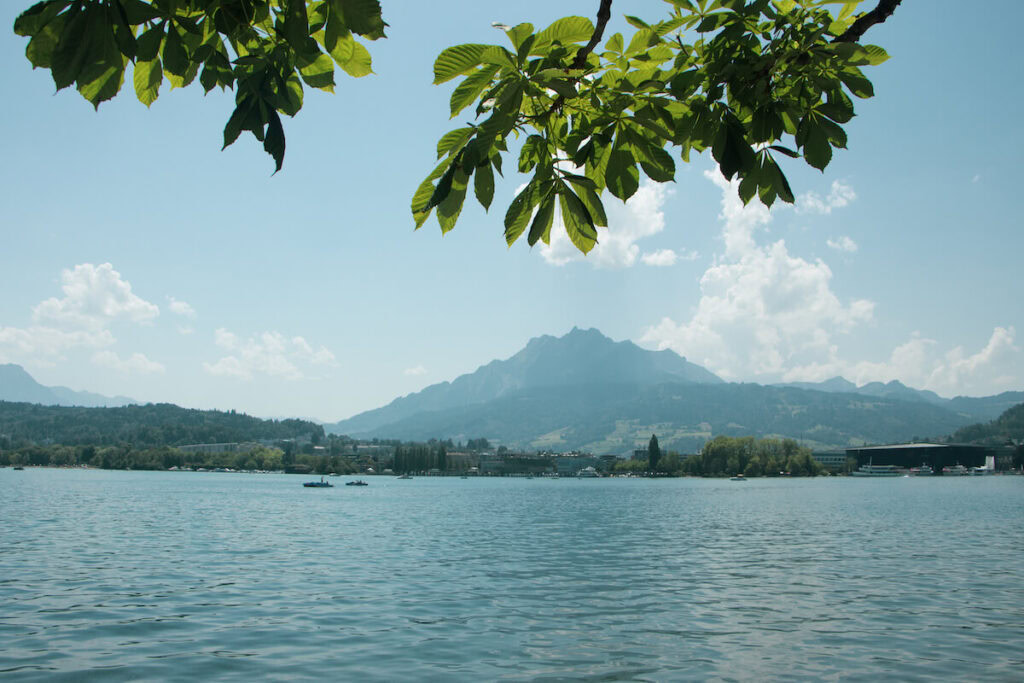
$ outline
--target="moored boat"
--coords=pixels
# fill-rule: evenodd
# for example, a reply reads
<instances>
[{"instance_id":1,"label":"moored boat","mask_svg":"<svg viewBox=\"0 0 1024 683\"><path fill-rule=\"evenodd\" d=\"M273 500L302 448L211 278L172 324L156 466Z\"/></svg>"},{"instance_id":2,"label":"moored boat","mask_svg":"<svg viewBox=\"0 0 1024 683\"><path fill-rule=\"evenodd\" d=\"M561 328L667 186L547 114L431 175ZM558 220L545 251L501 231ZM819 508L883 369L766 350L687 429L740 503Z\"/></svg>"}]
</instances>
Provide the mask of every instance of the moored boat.
<instances>
[{"instance_id":1,"label":"moored boat","mask_svg":"<svg viewBox=\"0 0 1024 683\"><path fill-rule=\"evenodd\" d=\"M969 474L969 470L964 466L958 463L956 465L951 467L949 466L944 467L942 471L943 475L950 476L965 476Z\"/></svg>"},{"instance_id":2,"label":"moored boat","mask_svg":"<svg viewBox=\"0 0 1024 683\"><path fill-rule=\"evenodd\" d=\"M911 468L909 472L911 476L930 476L934 475L934 471L928 464L923 464L919 467Z\"/></svg>"},{"instance_id":3,"label":"moored boat","mask_svg":"<svg viewBox=\"0 0 1024 683\"><path fill-rule=\"evenodd\" d=\"M329 483L322 476L320 481L315 481L307 482L303 483L303 487L312 488L328 488L333 487L333 484Z\"/></svg>"},{"instance_id":4,"label":"moored boat","mask_svg":"<svg viewBox=\"0 0 1024 683\"><path fill-rule=\"evenodd\" d=\"M860 466L857 470L852 472L850 475L860 477L896 477L902 475L898 467L894 465L874 465L870 463L869 464Z\"/></svg>"}]
</instances>

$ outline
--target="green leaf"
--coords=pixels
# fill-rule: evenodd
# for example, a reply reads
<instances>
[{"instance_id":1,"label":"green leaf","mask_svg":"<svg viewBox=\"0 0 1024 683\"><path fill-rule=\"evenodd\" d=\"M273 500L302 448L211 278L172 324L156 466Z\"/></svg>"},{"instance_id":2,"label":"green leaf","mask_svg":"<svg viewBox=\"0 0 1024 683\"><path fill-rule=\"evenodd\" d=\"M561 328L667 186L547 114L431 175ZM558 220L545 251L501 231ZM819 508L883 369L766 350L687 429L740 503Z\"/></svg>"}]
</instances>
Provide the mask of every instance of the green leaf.
<instances>
[{"instance_id":1,"label":"green leaf","mask_svg":"<svg viewBox=\"0 0 1024 683\"><path fill-rule=\"evenodd\" d=\"M334 77L334 63L331 57L326 54L320 53L316 59L300 67L300 73L303 80L312 87L326 90L332 92L335 84Z\"/></svg>"},{"instance_id":2,"label":"green leaf","mask_svg":"<svg viewBox=\"0 0 1024 683\"><path fill-rule=\"evenodd\" d=\"M74 7L69 11L59 40L51 56L51 75L58 90L65 88L74 83L82 69L90 43L87 30L88 16L89 10L95 7L91 5L85 10L80 10Z\"/></svg>"},{"instance_id":3,"label":"green leaf","mask_svg":"<svg viewBox=\"0 0 1024 683\"><path fill-rule=\"evenodd\" d=\"M597 234L591 218L584 205L570 188L564 185L559 195L562 220L569 238L578 249L586 255L597 243Z\"/></svg>"},{"instance_id":4,"label":"green leaf","mask_svg":"<svg viewBox=\"0 0 1024 683\"><path fill-rule=\"evenodd\" d=\"M537 55L546 54L548 48L555 42L565 45L589 40L593 34L594 27L591 21L587 18L579 16L569 16L557 20L538 34L530 54Z\"/></svg>"},{"instance_id":5,"label":"green leaf","mask_svg":"<svg viewBox=\"0 0 1024 683\"><path fill-rule=\"evenodd\" d=\"M167 32L163 47L162 54L163 67L166 72L183 78L189 70L190 62L180 35L178 30L174 26L170 26Z\"/></svg>"},{"instance_id":6,"label":"green leaf","mask_svg":"<svg viewBox=\"0 0 1024 683\"><path fill-rule=\"evenodd\" d=\"M38 2L20 14L14 22L14 31L17 36L35 36L61 12L71 4L71 0L51 0Z\"/></svg>"},{"instance_id":7,"label":"green leaf","mask_svg":"<svg viewBox=\"0 0 1024 683\"><path fill-rule=\"evenodd\" d=\"M378 0L340 0L340 4L343 10L346 24L351 31L372 40L385 37L384 29L387 25L382 18L381 7Z\"/></svg>"},{"instance_id":8,"label":"green leaf","mask_svg":"<svg viewBox=\"0 0 1024 683\"><path fill-rule=\"evenodd\" d=\"M724 177L731 180L736 173L751 169L756 161L755 154L750 144L746 141L743 126L733 114L727 114L720 125L712 146L712 155L717 162Z\"/></svg>"},{"instance_id":9,"label":"green leaf","mask_svg":"<svg viewBox=\"0 0 1024 683\"><path fill-rule=\"evenodd\" d=\"M485 65L464 79L454 90L450 99L451 118L453 118L467 106L477 99L479 95L491 82L499 67L495 65Z\"/></svg>"},{"instance_id":10,"label":"green leaf","mask_svg":"<svg viewBox=\"0 0 1024 683\"><path fill-rule=\"evenodd\" d=\"M532 180L513 200L506 213L504 220L506 241L510 245L521 235L530 219L533 209L537 202L537 180Z\"/></svg>"},{"instance_id":11,"label":"green leaf","mask_svg":"<svg viewBox=\"0 0 1024 683\"><path fill-rule=\"evenodd\" d=\"M267 130L264 142L264 150L272 156L275 162L275 173L279 171L282 167L285 153L285 137L280 117L277 112L271 109L269 115Z\"/></svg>"},{"instance_id":12,"label":"green leaf","mask_svg":"<svg viewBox=\"0 0 1024 683\"><path fill-rule=\"evenodd\" d=\"M494 180L493 171L490 163L487 163L477 168L474 177L474 190L478 201L487 211L493 199L494 191Z\"/></svg>"},{"instance_id":13,"label":"green leaf","mask_svg":"<svg viewBox=\"0 0 1024 683\"><path fill-rule=\"evenodd\" d=\"M351 43L351 56L345 61L339 64L345 72L351 76L357 78L363 77L372 73L372 63L371 56L367 49L360 43L352 38Z\"/></svg>"},{"instance_id":14,"label":"green leaf","mask_svg":"<svg viewBox=\"0 0 1024 683\"><path fill-rule=\"evenodd\" d=\"M521 23L506 31L506 35L509 39L514 49L518 51L525 40L533 34L534 28L532 24L528 23Z\"/></svg>"},{"instance_id":15,"label":"green leaf","mask_svg":"<svg viewBox=\"0 0 1024 683\"><path fill-rule=\"evenodd\" d=\"M26 49L26 56L34 67L51 68L54 52L57 48L64 25L64 17L58 17L35 32Z\"/></svg>"},{"instance_id":16,"label":"green leaf","mask_svg":"<svg viewBox=\"0 0 1024 683\"><path fill-rule=\"evenodd\" d=\"M454 228L463 207L467 191L468 175L454 166L455 171L450 191L445 198L437 207L437 217L443 235Z\"/></svg>"},{"instance_id":17,"label":"green leaf","mask_svg":"<svg viewBox=\"0 0 1024 683\"><path fill-rule=\"evenodd\" d=\"M434 64L434 84L440 84L458 76L467 73L481 63L481 58L484 52L489 46L481 44L465 44L447 48L440 53Z\"/></svg>"},{"instance_id":18,"label":"green leaf","mask_svg":"<svg viewBox=\"0 0 1024 683\"><path fill-rule=\"evenodd\" d=\"M134 86L138 100L148 107L158 98L159 88L163 80L163 75L161 63L159 59L145 62L136 62L133 76Z\"/></svg>"},{"instance_id":19,"label":"green leaf","mask_svg":"<svg viewBox=\"0 0 1024 683\"><path fill-rule=\"evenodd\" d=\"M832 149L825 129L808 116L801 122L798 134L798 142L802 141L804 157L807 163L813 167L823 171L831 160L832 154Z\"/></svg>"},{"instance_id":20,"label":"green leaf","mask_svg":"<svg viewBox=\"0 0 1024 683\"><path fill-rule=\"evenodd\" d=\"M607 217L600 198L592 186L593 182L585 178L581 179L577 176L567 176L566 178L576 189L577 195L584 205L595 226L607 227L608 222Z\"/></svg>"},{"instance_id":21,"label":"green leaf","mask_svg":"<svg viewBox=\"0 0 1024 683\"><path fill-rule=\"evenodd\" d=\"M852 67L839 73L839 78L856 97L864 99L873 97L874 92L872 83L855 67Z\"/></svg>"},{"instance_id":22,"label":"green leaf","mask_svg":"<svg viewBox=\"0 0 1024 683\"><path fill-rule=\"evenodd\" d=\"M287 3L284 24L284 36L296 52L301 52L306 41L309 37L309 25L307 11L307 0L282 0Z\"/></svg>"},{"instance_id":23,"label":"green leaf","mask_svg":"<svg viewBox=\"0 0 1024 683\"><path fill-rule=\"evenodd\" d=\"M549 187L539 202L539 207L531 223L528 238L528 244L532 247L539 240L546 244L550 244L550 233L553 223L556 195ZM510 239L507 231L506 240L510 246L518 235Z\"/></svg>"},{"instance_id":24,"label":"green leaf","mask_svg":"<svg viewBox=\"0 0 1024 683\"><path fill-rule=\"evenodd\" d=\"M433 205L428 206L435 191L434 181L445 174L452 165L455 156L449 156L436 166L433 171L429 174L419 186L414 194L410 207L416 223L416 229L422 226L432 211Z\"/></svg>"},{"instance_id":25,"label":"green leaf","mask_svg":"<svg viewBox=\"0 0 1024 683\"><path fill-rule=\"evenodd\" d=\"M135 26L145 22L152 21L160 17L158 9L151 4L140 0L119 0L129 24Z\"/></svg>"},{"instance_id":26,"label":"green leaf","mask_svg":"<svg viewBox=\"0 0 1024 683\"><path fill-rule=\"evenodd\" d=\"M622 149L614 149L609 157L605 178L608 188L614 196L624 201L631 197L637 190L639 186L639 174L632 155L629 151Z\"/></svg>"},{"instance_id":27,"label":"green leaf","mask_svg":"<svg viewBox=\"0 0 1024 683\"><path fill-rule=\"evenodd\" d=\"M136 59L143 61L151 61L157 58L159 54L161 45L164 39L164 31L165 25L162 23L141 34L137 40Z\"/></svg>"},{"instance_id":28,"label":"green leaf","mask_svg":"<svg viewBox=\"0 0 1024 683\"><path fill-rule=\"evenodd\" d=\"M476 130L472 127L463 127L448 132L437 142L437 158L439 159L446 153L456 149L460 149L473 135Z\"/></svg>"},{"instance_id":29,"label":"green leaf","mask_svg":"<svg viewBox=\"0 0 1024 683\"><path fill-rule=\"evenodd\" d=\"M77 89L96 109L101 102L111 99L118 93L123 82L126 61L119 48L111 26L108 22L103 6L96 6L89 14L87 53L83 60L82 67L76 78Z\"/></svg>"}]
</instances>

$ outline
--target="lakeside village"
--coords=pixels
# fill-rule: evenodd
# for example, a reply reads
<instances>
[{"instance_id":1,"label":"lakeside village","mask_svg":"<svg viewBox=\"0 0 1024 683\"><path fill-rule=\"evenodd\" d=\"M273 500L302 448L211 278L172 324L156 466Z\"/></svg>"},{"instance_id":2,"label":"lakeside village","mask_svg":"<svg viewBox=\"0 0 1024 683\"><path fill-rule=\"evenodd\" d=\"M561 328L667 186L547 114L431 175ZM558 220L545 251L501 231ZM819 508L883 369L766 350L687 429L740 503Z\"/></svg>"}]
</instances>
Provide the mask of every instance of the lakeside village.
<instances>
[{"instance_id":1,"label":"lakeside village","mask_svg":"<svg viewBox=\"0 0 1024 683\"><path fill-rule=\"evenodd\" d=\"M178 471L339 475L555 477L677 477L682 476L742 478L786 476L906 476L1024 474L1024 445L989 446L941 443L911 443L859 447L827 452L813 452L790 439L718 436L708 442L695 454L681 454L671 450L662 451L654 434L645 448L637 448L630 456L544 451L530 453L513 451L503 446L493 447L487 439L469 439L466 443L434 439L424 443L381 440L358 440L336 435L322 437L316 433L293 439L252 442L194 444L137 449L127 445L105 446L34 445L0 450L0 466L36 466Z\"/></svg>"}]
</instances>

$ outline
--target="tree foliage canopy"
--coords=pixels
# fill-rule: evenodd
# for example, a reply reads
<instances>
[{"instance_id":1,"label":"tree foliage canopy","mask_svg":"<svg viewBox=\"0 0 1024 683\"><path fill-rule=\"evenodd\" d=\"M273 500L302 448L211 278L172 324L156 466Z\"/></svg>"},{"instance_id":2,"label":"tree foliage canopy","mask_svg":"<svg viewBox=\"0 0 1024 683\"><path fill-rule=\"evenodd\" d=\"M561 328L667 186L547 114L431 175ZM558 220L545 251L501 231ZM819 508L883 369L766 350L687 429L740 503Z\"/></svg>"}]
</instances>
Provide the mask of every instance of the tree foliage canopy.
<instances>
[{"instance_id":1,"label":"tree foliage canopy","mask_svg":"<svg viewBox=\"0 0 1024 683\"><path fill-rule=\"evenodd\" d=\"M488 210L505 158L517 150L516 170L531 177L504 213L505 239L510 245L524 235L530 245L549 241L557 212L573 244L585 254L597 243L597 227L608 225L601 198L605 191L624 202L638 190L641 173L656 182L673 181L677 162L708 149L726 178L738 178L742 200L794 202L794 194L778 161L794 157L822 171L848 139L843 127L854 115L854 99L873 96L872 84L860 69L888 59L883 48L858 43L865 29L889 16L900 0L883 0L870 12L857 14L861 0L667 0L668 16L654 23L628 15L632 35L613 34L601 45L613 0L600 0L596 24L582 16L565 17L538 31L529 23L504 28L506 45L464 44L445 49L434 62L434 84L457 81L449 101L452 119L471 108L472 120L444 135L437 144L437 164L415 192L410 207L417 229L434 213L443 233L455 227L471 183L476 200ZM157 98L164 79L174 88L190 85L197 77L204 90L234 88L236 106L224 129L224 147L249 130L282 169L286 140L280 114L295 116L302 106L304 85L333 92L336 66L355 78L371 74L371 58L364 42L383 38L386 25L378 0L43 0L23 13L15 22L15 32L30 39L25 53L34 67L49 68L58 90L73 85L95 106L119 93L129 62L136 96L149 107Z\"/></svg>"}]
</instances>

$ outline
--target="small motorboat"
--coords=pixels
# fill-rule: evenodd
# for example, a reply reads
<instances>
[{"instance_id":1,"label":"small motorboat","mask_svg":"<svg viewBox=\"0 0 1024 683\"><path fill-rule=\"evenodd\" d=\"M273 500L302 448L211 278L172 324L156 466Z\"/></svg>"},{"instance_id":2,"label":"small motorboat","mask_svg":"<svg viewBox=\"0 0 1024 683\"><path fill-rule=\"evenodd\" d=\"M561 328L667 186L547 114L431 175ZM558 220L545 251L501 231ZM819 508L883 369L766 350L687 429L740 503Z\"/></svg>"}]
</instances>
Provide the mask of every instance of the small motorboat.
<instances>
[{"instance_id":1,"label":"small motorboat","mask_svg":"<svg viewBox=\"0 0 1024 683\"><path fill-rule=\"evenodd\" d=\"M368 486L368 483L362 480L356 480L352 481L346 482L345 486Z\"/></svg>"},{"instance_id":2,"label":"small motorboat","mask_svg":"<svg viewBox=\"0 0 1024 683\"><path fill-rule=\"evenodd\" d=\"M740 473L732 477L730 477L730 481L748 481L742 473Z\"/></svg>"},{"instance_id":3,"label":"small motorboat","mask_svg":"<svg viewBox=\"0 0 1024 683\"><path fill-rule=\"evenodd\" d=\"M18 465L11 468L15 471L23 471L25 467Z\"/></svg>"},{"instance_id":4,"label":"small motorboat","mask_svg":"<svg viewBox=\"0 0 1024 683\"><path fill-rule=\"evenodd\" d=\"M315 481L307 482L303 483L303 487L316 488L328 488L333 487L333 484L329 483L322 476L320 481Z\"/></svg>"},{"instance_id":5,"label":"small motorboat","mask_svg":"<svg viewBox=\"0 0 1024 683\"><path fill-rule=\"evenodd\" d=\"M409 480L413 479L413 477L406 473L399 476L398 479L405 480Z\"/></svg>"}]
</instances>

